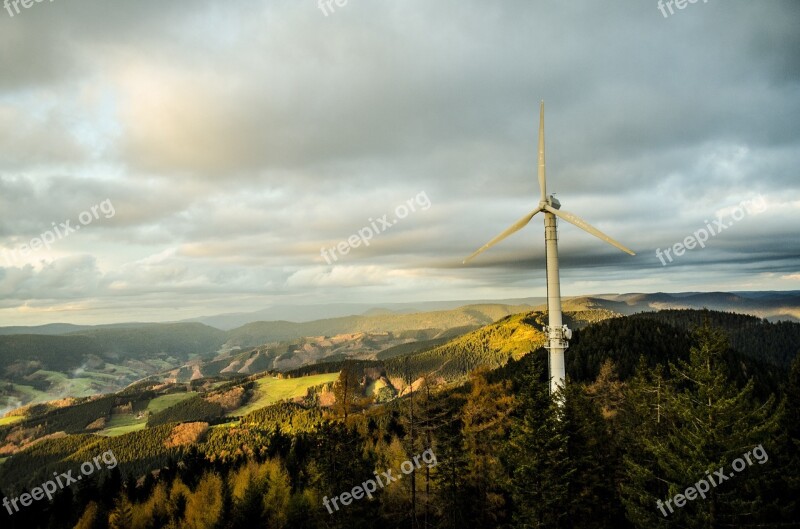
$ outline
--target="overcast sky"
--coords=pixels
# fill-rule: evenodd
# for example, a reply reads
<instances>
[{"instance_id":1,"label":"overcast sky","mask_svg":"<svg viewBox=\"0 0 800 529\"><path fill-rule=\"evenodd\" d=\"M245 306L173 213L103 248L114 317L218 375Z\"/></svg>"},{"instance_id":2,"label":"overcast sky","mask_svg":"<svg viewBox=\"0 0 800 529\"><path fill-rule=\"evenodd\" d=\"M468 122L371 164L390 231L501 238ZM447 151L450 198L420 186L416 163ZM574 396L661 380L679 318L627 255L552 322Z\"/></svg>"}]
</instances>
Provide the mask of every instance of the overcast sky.
<instances>
[{"instance_id":1,"label":"overcast sky","mask_svg":"<svg viewBox=\"0 0 800 529\"><path fill-rule=\"evenodd\" d=\"M597 1L355 0L322 11L315 0L225 1L59 0L0 10L0 325L171 320L285 304L510 298L545 295L545 279L542 217L466 267L461 260L537 205L536 154L539 100L546 103L548 191L556 193L563 206L638 252L633 258L568 224L559 223L562 288L564 295L622 292L800 289L800 174L800 4L795 0L763 2L720 0L690 4L665 18L655 0ZM655 250L671 247L721 216L728 228L663 266ZM380 231L369 242L327 258L321 254L367 227Z\"/></svg>"}]
</instances>

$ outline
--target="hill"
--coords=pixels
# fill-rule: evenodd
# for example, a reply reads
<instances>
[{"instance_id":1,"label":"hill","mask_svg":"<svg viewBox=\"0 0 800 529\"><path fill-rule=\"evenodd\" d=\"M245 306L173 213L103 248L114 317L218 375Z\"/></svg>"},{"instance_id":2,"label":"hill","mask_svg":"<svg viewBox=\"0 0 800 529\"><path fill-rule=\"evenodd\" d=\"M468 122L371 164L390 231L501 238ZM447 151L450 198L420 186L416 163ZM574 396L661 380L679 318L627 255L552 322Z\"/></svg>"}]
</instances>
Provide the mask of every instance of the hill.
<instances>
[{"instance_id":1,"label":"hill","mask_svg":"<svg viewBox=\"0 0 800 529\"><path fill-rule=\"evenodd\" d=\"M4 368L0 375L0 414L29 402L40 402L68 396L85 396L116 391L136 381L158 373L165 373L164 379L172 382L187 381L217 375L251 374L268 370L287 370L334 357L374 358L381 350L397 345L444 336L451 329L471 330L513 313L527 310L527 306L495 305L476 305L445 311L409 314L381 313L368 316L353 316L300 323L284 321L252 323L226 332L200 323L145 324L123 324L92 327L48 326L37 330L44 333L68 330L68 334L13 334L0 335L0 363ZM249 351L231 354L241 348Z\"/></svg>"},{"instance_id":2,"label":"hill","mask_svg":"<svg viewBox=\"0 0 800 529\"><path fill-rule=\"evenodd\" d=\"M546 361L541 328L545 315L528 311L505 318L426 349L379 360L335 362L304 367L287 374L250 376L232 380L213 378L175 384L141 383L116 394L30 407L18 419L0 425L0 433L8 459L0 467L0 480L9 493L37 483L55 471L63 471L108 449L118 457L122 475L140 479L153 471L171 476L169 468L179 468L182 480L196 482L206 465L217 470L255 458L260 461L279 453L293 461L320 450L322 462L346 450L353 435L373 436L370 446L389 446L389 440L408 435L408 399L400 398L406 380L432 372L441 385L429 396L418 395L414 413L439 422L431 431L443 462L465 446L459 435L469 431L464 424L481 433L483 425L465 419L493 422L492 412L506 418L502 407L532 383L525 373L544 373ZM597 392L601 364L611 359L623 385L632 380L642 358L648 366L686 360L694 338L688 329L707 319L731 335L731 347L723 356L724 379L741 388L752 377L755 398L762 400L785 385L789 373L782 363L797 356L800 324L790 323L773 324L753 317L705 311L669 311L620 318L602 308L567 314L568 325L576 329L567 357L568 375L573 384ZM348 431L337 418L338 408L331 401L337 393L329 390L341 367L355 372L359 396L382 397L373 404L363 398L351 420L359 426ZM469 373L482 365L494 370L483 374ZM317 376L298 376L319 368Z\"/></svg>"},{"instance_id":3,"label":"hill","mask_svg":"<svg viewBox=\"0 0 800 529\"><path fill-rule=\"evenodd\" d=\"M644 294L630 294L595 296L586 299L622 314L631 314L639 312L673 309L707 309L717 311L747 314L773 321L782 320L800 322L800 292L789 291L787 292L740 292L736 293L718 292L699 293L695 292L671 294L666 293Z\"/></svg>"},{"instance_id":4,"label":"hill","mask_svg":"<svg viewBox=\"0 0 800 529\"><path fill-rule=\"evenodd\" d=\"M341 334L362 332L367 333L398 332L431 329L442 331L456 327L472 326L476 327L488 324L509 315L530 310L528 305L505 305L488 304L484 305L469 305L452 310L403 314L382 314L367 316L351 316L300 323L284 321L251 323L230 331L230 345L249 346L294 339L310 336L331 336Z\"/></svg>"},{"instance_id":5,"label":"hill","mask_svg":"<svg viewBox=\"0 0 800 529\"><path fill-rule=\"evenodd\" d=\"M447 337L477 329L507 316L530 311L540 299L529 298L500 304L484 303L427 312L416 312L410 304L389 304L381 306L336 305L335 311L362 309L363 315L304 321L269 321L253 322L226 331L198 323L148 324L129 323L91 327L56 324L29 328L17 327L0 328L0 361L4 367L0 375L0 413L26 403L43 401L66 396L85 396L117 390L137 380L162 372L165 380L186 381L216 375L252 374L264 370L288 370L322 361L342 360L347 358L386 359L445 345ZM800 315L800 292L776 292L615 294L569 298L564 301L565 311L598 315L603 312L628 315L652 310L705 308L752 314L763 319L796 321ZM459 302L431 302L417 305L423 307L450 306ZM327 344L327 340L350 335L340 344ZM305 317L334 309L305 310Z\"/></svg>"},{"instance_id":6,"label":"hill","mask_svg":"<svg viewBox=\"0 0 800 529\"><path fill-rule=\"evenodd\" d=\"M506 317L496 322L442 344L401 356L394 356L385 360L387 374L395 387L402 388L407 385L408 380L415 380L426 374L446 383L464 381L472 370L483 366L493 369L503 366L512 359L516 360L544 346L546 337L542 329L547 320L546 314L542 312L527 312ZM619 316L605 309L582 309L577 311L568 311L564 313L564 322L574 329L580 329L592 323Z\"/></svg>"}]
</instances>

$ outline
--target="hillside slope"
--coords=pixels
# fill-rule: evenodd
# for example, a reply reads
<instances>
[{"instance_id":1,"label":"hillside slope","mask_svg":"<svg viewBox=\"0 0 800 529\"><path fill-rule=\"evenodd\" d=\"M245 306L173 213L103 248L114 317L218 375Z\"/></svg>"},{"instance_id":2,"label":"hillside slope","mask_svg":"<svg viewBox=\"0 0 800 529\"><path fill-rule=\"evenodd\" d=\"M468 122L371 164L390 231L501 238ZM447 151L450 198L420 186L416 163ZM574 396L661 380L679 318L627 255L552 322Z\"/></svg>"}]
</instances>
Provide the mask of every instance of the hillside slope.
<instances>
[{"instance_id":1,"label":"hillside slope","mask_svg":"<svg viewBox=\"0 0 800 529\"><path fill-rule=\"evenodd\" d=\"M401 356L395 356L384 361L387 373L394 386L398 388L405 386L405 380L415 380L426 373L443 382L463 381L472 370L483 366L493 369L503 366L511 359L517 359L544 346L546 338L543 329L548 317L542 312L527 312L520 314L512 315L445 343L428 349ZM577 311L564 313L564 322L574 329L580 329L589 324L617 317L616 313L603 309L583 309Z\"/></svg>"}]
</instances>

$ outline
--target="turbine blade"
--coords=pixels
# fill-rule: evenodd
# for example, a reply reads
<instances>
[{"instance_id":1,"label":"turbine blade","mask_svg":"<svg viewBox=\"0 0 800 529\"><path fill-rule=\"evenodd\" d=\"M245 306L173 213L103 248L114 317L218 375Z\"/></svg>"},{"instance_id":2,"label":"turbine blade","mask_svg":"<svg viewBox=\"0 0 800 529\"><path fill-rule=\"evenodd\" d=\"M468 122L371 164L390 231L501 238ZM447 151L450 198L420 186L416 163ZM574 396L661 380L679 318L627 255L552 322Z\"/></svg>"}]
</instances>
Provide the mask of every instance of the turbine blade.
<instances>
[{"instance_id":1,"label":"turbine blade","mask_svg":"<svg viewBox=\"0 0 800 529\"><path fill-rule=\"evenodd\" d=\"M578 216L569 212L562 210L558 210L548 205L543 209L591 234L626 253L631 255L635 255L634 252L620 243L589 224Z\"/></svg>"},{"instance_id":2,"label":"turbine blade","mask_svg":"<svg viewBox=\"0 0 800 529\"><path fill-rule=\"evenodd\" d=\"M472 254L463 261L463 265L470 261L478 255L506 238L526 226L537 213L541 211L541 207L526 215L520 219L507 229Z\"/></svg>"},{"instance_id":3,"label":"turbine blade","mask_svg":"<svg viewBox=\"0 0 800 529\"><path fill-rule=\"evenodd\" d=\"M546 201L546 185L545 162L544 125L544 102L541 100L540 107L539 143L538 148L538 177L540 189L540 201Z\"/></svg>"}]
</instances>

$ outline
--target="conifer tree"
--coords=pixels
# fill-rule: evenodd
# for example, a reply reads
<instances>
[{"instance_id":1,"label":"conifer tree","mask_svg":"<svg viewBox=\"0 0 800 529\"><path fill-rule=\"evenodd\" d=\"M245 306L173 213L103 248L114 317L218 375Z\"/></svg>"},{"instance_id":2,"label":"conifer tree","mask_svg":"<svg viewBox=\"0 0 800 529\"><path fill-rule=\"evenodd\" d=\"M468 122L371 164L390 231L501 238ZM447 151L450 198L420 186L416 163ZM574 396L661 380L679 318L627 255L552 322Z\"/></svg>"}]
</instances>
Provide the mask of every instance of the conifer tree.
<instances>
[{"instance_id":1,"label":"conifer tree","mask_svg":"<svg viewBox=\"0 0 800 529\"><path fill-rule=\"evenodd\" d=\"M91 500L87 505L77 523L74 527L74 529L98 529L102 526L100 509L97 503Z\"/></svg>"},{"instance_id":2,"label":"conifer tree","mask_svg":"<svg viewBox=\"0 0 800 529\"><path fill-rule=\"evenodd\" d=\"M359 407L362 401L362 391L361 384L362 374L356 366L351 364L346 364L341 371L337 380L334 384L333 390L335 398L335 408L342 417L347 421L348 416Z\"/></svg>"},{"instance_id":3,"label":"conifer tree","mask_svg":"<svg viewBox=\"0 0 800 529\"><path fill-rule=\"evenodd\" d=\"M724 362L729 347L725 334L706 323L694 332L695 345L691 348L688 360L681 360L669 365L673 383L666 387L667 423L663 435L652 437L640 436L642 451L656 462L660 475L651 477L658 481L647 483L646 477L636 472L644 466L633 462L629 467L632 479L647 488L654 486L661 492L663 502L685 492L687 488L721 470L728 478L717 477L718 484L711 487L704 498L698 497L681 507L673 504L654 504L649 518L646 504L633 514L632 519L638 527L654 527L666 521L690 528L744 527L756 524L769 508L770 500L760 493L764 480L775 479L771 472L757 464L734 474L730 464L752 448L762 445L768 453L779 424L773 397L762 404L754 402L752 380L741 390L727 379L728 366ZM627 498L648 497L643 490L628 490Z\"/></svg>"},{"instance_id":4,"label":"conifer tree","mask_svg":"<svg viewBox=\"0 0 800 529\"><path fill-rule=\"evenodd\" d=\"M509 439L504 456L510 475L510 485L514 508L514 527L551 528L565 527L568 523L566 509L569 481L576 470L567 457L567 437L560 424L563 410L550 398L548 383L543 381L543 364L528 363L525 371L520 377L521 382L516 392L517 403Z\"/></svg>"},{"instance_id":5,"label":"conifer tree","mask_svg":"<svg viewBox=\"0 0 800 529\"><path fill-rule=\"evenodd\" d=\"M653 453L647 449L646 440L659 438L665 433L668 420L666 412L666 398L668 389L663 367L659 365L649 370L645 358L641 357L634 376L626 385L624 389L625 400L619 415L620 423L618 445L624 447L625 451L622 457L622 462L620 490L622 503L625 508L628 520L638 527L656 527L665 526L669 523L654 510L657 501L663 500L664 488L660 479L661 473L657 460Z\"/></svg>"},{"instance_id":6,"label":"conifer tree","mask_svg":"<svg viewBox=\"0 0 800 529\"><path fill-rule=\"evenodd\" d=\"M561 526L577 529L604 529L608 527L620 527L623 517L616 491L616 469L615 448L608 422L603 416L600 406L589 397L582 385L569 382L564 390L565 403L562 410L557 410L561 415L555 426L559 436L566 439L566 463L570 470L565 476L568 484L567 502L561 508L567 515Z\"/></svg>"},{"instance_id":7,"label":"conifer tree","mask_svg":"<svg viewBox=\"0 0 800 529\"><path fill-rule=\"evenodd\" d=\"M435 504L437 509L436 514L440 522L439 526L446 529L459 529L470 525L469 506L471 498L466 492L468 486L466 480L468 464L467 457L463 449L464 437L462 430L459 411L463 403L463 397L459 394L451 394L444 401L443 410L448 411L451 419L442 423L438 431L438 440L436 448L437 461L437 471L434 475L434 482L438 491L438 500Z\"/></svg>"},{"instance_id":8,"label":"conifer tree","mask_svg":"<svg viewBox=\"0 0 800 529\"><path fill-rule=\"evenodd\" d=\"M217 525L221 518L223 504L222 481L220 477L212 472L206 472L200 480L195 490L187 499L184 525L186 529L214 529Z\"/></svg>"},{"instance_id":9,"label":"conifer tree","mask_svg":"<svg viewBox=\"0 0 800 529\"><path fill-rule=\"evenodd\" d=\"M115 507L111 512L109 516L109 529L132 529L133 525L132 506L126 495L121 495L117 500Z\"/></svg>"},{"instance_id":10,"label":"conifer tree","mask_svg":"<svg viewBox=\"0 0 800 529\"><path fill-rule=\"evenodd\" d=\"M467 462L467 471L466 478L468 489L464 494L469 494L470 518L480 526L497 526L506 520L509 513L502 476L506 473L499 458L501 442L507 437L510 415L512 411L513 398L510 394L510 385L504 382L489 383L486 378L487 369L479 369L470 376L470 389L461 413L462 427L464 441L463 446Z\"/></svg>"}]
</instances>

